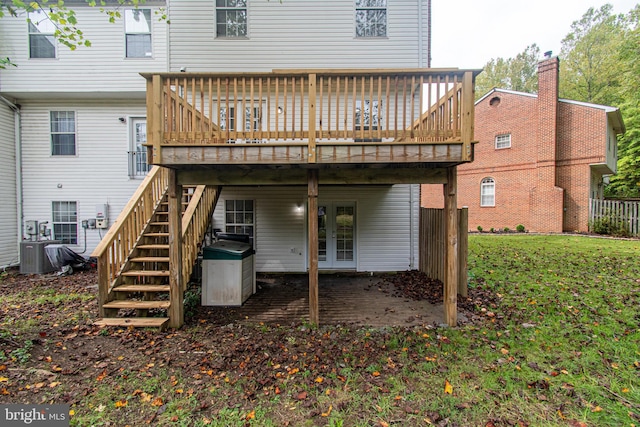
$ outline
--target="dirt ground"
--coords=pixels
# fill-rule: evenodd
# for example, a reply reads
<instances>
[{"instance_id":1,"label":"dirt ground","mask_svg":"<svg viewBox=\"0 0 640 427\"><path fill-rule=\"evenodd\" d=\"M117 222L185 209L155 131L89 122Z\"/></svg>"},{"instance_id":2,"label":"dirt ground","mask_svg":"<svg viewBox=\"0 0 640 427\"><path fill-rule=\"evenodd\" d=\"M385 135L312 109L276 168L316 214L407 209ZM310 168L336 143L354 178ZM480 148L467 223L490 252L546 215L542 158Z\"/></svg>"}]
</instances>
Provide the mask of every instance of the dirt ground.
<instances>
[{"instance_id":1,"label":"dirt ground","mask_svg":"<svg viewBox=\"0 0 640 427\"><path fill-rule=\"evenodd\" d=\"M416 272L376 276L322 276L321 281L321 317L344 325L344 335L318 328L310 328L306 322L305 281L301 276L260 276L258 293L242 308L201 307L196 294L185 303L186 325L179 330L142 330L118 328L102 329L92 324L98 313L96 271L79 272L65 278L52 275L21 275L10 271L3 274L0 284L0 294L5 302L0 308L0 380L0 403L67 403L81 410L106 381L116 382L124 372L135 372L138 376L161 369L174 373L176 384L185 379L190 380L183 389L198 398L198 393L207 393L206 387L197 387L208 381L223 381L226 375L241 378L248 383L231 398L248 403L258 393L276 386L273 365L290 363L292 358L313 368L318 375L338 363L345 347L352 349L356 370L359 360L368 360L386 351L378 347L354 346L350 328L366 325L377 326L373 334L388 335L394 331L383 326L401 325L421 330L433 328L442 321L442 284ZM479 322L491 316L492 296L471 289L471 298L459 302L460 319L464 322ZM297 301L295 306L284 306L266 297L274 295L274 289L286 290L283 294ZM346 283L359 292L351 301L343 294L331 293ZM152 420L158 413L132 414L132 420ZM202 407L202 411L215 415L213 408ZM212 371L221 376L213 378L206 375ZM266 307L279 315L267 315ZM288 352L282 351L285 342Z\"/></svg>"}]
</instances>

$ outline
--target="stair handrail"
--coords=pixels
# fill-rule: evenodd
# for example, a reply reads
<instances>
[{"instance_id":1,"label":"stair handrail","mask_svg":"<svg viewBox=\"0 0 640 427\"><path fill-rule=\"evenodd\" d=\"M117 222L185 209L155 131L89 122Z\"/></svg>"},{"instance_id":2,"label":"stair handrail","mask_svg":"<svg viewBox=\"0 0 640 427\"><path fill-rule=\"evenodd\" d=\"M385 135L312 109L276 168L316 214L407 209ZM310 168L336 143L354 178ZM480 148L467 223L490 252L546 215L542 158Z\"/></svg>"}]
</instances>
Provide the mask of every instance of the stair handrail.
<instances>
[{"instance_id":1,"label":"stair handrail","mask_svg":"<svg viewBox=\"0 0 640 427\"><path fill-rule=\"evenodd\" d=\"M155 210L168 190L168 168L153 166L118 217L92 253L91 256L98 259L98 289L100 310L102 311L102 305L108 301L110 288L119 276L129 256L146 225L152 217Z\"/></svg>"},{"instance_id":2,"label":"stair handrail","mask_svg":"<svg viewBox=\"0 0 640 427\"><path fill-rule=\"evenodd\" d=\"M220 186L211 186L201 185L196 188L184 213L182 219L182 240L183 244L182 251L182 276L183 289L186 290L189 280L203 237L220 194Z\"/></svg>"}]
</instances>

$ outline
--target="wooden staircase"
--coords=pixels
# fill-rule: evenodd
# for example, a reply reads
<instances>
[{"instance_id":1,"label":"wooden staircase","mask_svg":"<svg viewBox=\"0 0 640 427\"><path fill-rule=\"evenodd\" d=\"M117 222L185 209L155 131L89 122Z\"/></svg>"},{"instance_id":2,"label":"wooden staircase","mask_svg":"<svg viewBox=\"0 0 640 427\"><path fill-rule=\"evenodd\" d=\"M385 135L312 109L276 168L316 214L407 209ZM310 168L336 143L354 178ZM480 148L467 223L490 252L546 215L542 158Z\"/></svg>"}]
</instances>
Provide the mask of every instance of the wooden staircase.
<instances>
[{"instance_id":1,"label":"wooden staircase","mask_svg":"<svg viewBox=\"0 0 640 427\"><path fill-rule=\"evenodd\" d=\"M181 325L184 319L170 319L171 301L179 300L182 304L182 298L171 298L170 276L172 267L170 261L168 185L164 168L154 167L92 255L98 259L100 319L94 321L96 325L164 328L170 323ZM183 294L194 265L200 245L219 196L220 188L208 186L183 187L182 200L182 252L181 267L183 288L176 291Z\"/></svg>"}]
</instances>

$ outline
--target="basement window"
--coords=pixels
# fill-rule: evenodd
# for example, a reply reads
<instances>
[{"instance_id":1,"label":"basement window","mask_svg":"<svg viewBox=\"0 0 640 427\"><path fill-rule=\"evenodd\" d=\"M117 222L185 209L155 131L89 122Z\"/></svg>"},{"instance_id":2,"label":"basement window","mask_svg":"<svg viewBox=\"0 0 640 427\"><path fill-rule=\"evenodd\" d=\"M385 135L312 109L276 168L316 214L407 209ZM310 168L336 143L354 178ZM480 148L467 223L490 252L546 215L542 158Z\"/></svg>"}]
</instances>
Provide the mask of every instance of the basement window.
<instances>
[{"instance_id":1,"label":"basement window","mask_svg":"<svg viewBox=\"0 0 640 427\"><path fill-rule=\"evenodd\" d=\"M495 148L497 149L501 149L510 148L511 146L511 134L503 134L501 135L497 135L495 138Z\"/></svg>"},{"instance_id":2,"label":"basement window","mask_svg":"<svg viewBox=\"0 0 640 427\"><path fill-rule=\"evenodd\" d=\"M481 185L480 205L483 207L495 207L495 182L493 178L487 177L482 180Z\"/></svg>"},{"instance_id":3,"label":"basement window","mask_svg":"<svg viewBox=\"0 0 640 427\"><path fill-rule=\"evenodd\" d=\"M61 240L63 244L77 244L77 203L74 201L53 201L52 204L53 231L55 240Z\"/></svg>"},{"instance_id":4,"label":"basement window","mask_svg":"<svg viewBox=\"0 0 640 427\"><path fill-rule=\"evenodd\" d=\"M255 226L254 221L254 200L225 200L225 232L229 233L244 234L249 235L253 244Z\"/></svg>"}]
</instances>

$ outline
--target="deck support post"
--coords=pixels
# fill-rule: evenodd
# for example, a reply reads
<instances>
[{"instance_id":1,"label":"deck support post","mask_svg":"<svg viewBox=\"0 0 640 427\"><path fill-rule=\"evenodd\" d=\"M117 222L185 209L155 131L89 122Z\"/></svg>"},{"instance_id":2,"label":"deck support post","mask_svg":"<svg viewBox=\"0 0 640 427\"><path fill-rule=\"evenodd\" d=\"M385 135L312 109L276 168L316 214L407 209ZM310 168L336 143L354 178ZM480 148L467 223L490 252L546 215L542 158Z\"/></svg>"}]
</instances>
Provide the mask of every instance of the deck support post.
<instances>
[{"instance_id":1,"label":"deck support post","mask_svg":"<svg viewBox=\"0 0 640 427\"><path fill-rule=\"evenodd\" d=\"M172 328L180 328L184 322L184 316L183 297L184 289L182 281L182 191L182 187L179 183L177 174L175 169L169 169L168 180L168 184L169 240L169 266L170 274L169 278L170 292L170 306L168 311L169 321L168 326Z\"/></svg>"},{"instance_id":2,"label":"deck support post","mask_svg":"<svg viewBox=\"0 0 640 427\"><path fill-rule=\"evenodd\" d=\"M318 326L319 323L319 315L318 284L319 280L318 273L318 191L319 171L316 169L308 169L308 226L309 246L308 250L309 256L309 322Z\"/></svg>"},{"instance_id":3,"label":"deck support post","mask_svg":"<svg viewBox=\"0 0 640 427\"><path fill-rule=\"evenodd\" d=\"M457 303L459 260L458 253L458 220L457 197L457 167L447 167L447 182L443 187L444 194L445 234L445 256L444 297L443 296L445 322L450 326L456 326L457 322Z\"/></svg>"}]
</instances>

